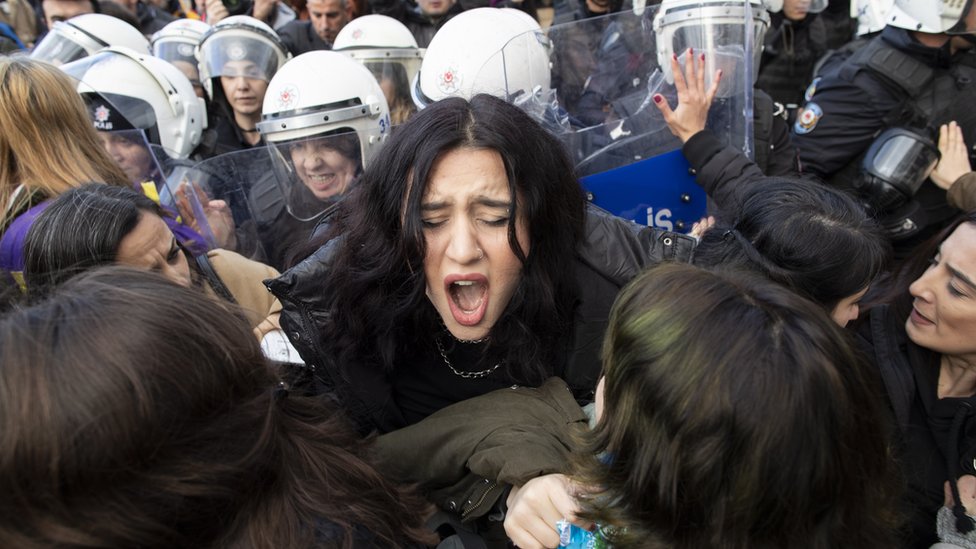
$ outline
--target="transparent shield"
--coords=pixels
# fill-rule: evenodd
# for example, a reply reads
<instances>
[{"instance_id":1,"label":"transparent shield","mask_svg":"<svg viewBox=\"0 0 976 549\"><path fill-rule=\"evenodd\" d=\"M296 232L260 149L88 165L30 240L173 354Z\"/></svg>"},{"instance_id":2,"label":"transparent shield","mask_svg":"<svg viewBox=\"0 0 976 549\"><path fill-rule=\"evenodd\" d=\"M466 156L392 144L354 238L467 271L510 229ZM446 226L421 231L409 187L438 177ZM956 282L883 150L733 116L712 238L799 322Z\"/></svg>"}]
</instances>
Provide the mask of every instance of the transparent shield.
<instances>
[{"instance_id":1,"label":"transparent shield","mask_svg":"<svg viewBox=\"0 0 976 549\"><path fill-rule=\"evenodd\" d=\"M539 41L530 33L512 40L478 74L479 83L496 83L504 97L526 109L559 137L571 155L593 201L608 210L640 222L674 229L689 228L705 210L704 195L696 185L680 152L681 142L672 135L652 98L661 93L674 109L678 103L670 67L671 52L676 52L683 72L688 47L705 54L706 81L710 83L717 70L722 70L719 92L711 107L706 125L719 139L751 156L753 81L751 77L756 33L765 28L752 9L718 13L700 9L685 14L677 24L661 25L662 17L657 17L659 6L650 6L638 12L627 11L551 27L546 34L547 56L537 54ZM661 211L675 212L684 211L682 223L656 223ZM524 83L546 81L529 73L546 71L550 89L538 86L530 90ZM600 192L588 187L598 175ZM613 205L605 200L613 195Z\"/></svg>"},{"instance_id":2,"label":"transparent shield","mask_svg":"<svg viewBox=\"0 0 976 549\"><path fill-rule=\"evenodd\" d=\"M199 163L178 178L171 178L171 191L177 198L182 218L190 220L191 226L200 227L207 223L214 242L281 270L286 268L292 253L306 242L323 213L334 206L342 193L331 194L323 200L316 197L314 193L339 180L338 171L329 174L319 161L309 163L308 168L312 176L309 180L311 187L306 186L294 167L290 149L285 145L270 145L218 156ZM306 147L311 153L325 148L313 143ZM325 139L334 147L340 147L339 141Z\"/></svg>"}]
</instances>

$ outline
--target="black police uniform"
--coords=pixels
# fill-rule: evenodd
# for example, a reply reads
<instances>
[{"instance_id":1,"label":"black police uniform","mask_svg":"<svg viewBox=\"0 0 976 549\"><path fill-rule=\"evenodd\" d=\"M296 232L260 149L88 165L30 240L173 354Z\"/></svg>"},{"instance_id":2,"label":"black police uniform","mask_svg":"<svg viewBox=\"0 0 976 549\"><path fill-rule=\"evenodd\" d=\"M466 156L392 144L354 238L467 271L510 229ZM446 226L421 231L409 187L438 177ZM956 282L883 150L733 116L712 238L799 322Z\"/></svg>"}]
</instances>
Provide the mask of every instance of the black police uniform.
<instances>
[{"instance_id":1,"label":"black police uniform","mask_svg":"<svg viewBox=\"0 0 976 549\"><path fill-rule=\"evenodd\" d=\"M955 120L963 127L967 143L973 144L976 137L976 114L971 106L976 98L976 53L969 50L950 55L949 44L939 48L927 47L916 40L908 30L887 26L882 33L816 78L807 93L809 100L799 114L793 127L793 142L797 146L803 171L823 179L836 186L854 191L854 184L867 148L883 130L893 127L908 128L937 140L939 125ZM957 212L946 203L946 192L927 181L909 202L895 211L877 213L896 249L896 256L904 257L916 243L932 234ZM871 200L865 197L869 210Z\"/></svg>"}]
</instances>

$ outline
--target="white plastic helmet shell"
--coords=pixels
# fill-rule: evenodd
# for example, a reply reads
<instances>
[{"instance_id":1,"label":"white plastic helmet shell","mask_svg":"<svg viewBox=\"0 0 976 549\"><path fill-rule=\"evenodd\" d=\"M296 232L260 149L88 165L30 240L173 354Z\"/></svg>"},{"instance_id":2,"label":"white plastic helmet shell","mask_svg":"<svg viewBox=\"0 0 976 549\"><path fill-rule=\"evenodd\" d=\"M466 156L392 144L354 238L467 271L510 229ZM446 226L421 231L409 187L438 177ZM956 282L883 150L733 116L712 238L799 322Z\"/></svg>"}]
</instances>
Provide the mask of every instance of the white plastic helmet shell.
<instances>
[{"instance_id":1,"label":"white plastic helmet shell","mask_svg":"<svg viewBox=\"0 0 976 549\"><path fill-rule=\"evenodd\" d=\"M151 43L153 55L168 60L172 58L161 51L172 45L180 46L184 45L189 47L182 49L180 57L194 57L194 49L200 44L205 34L213 27L202 21L184 18L171 22L151 36Z\"/></svg>"},{"instance_id":2,"label":"white plastic helmet shell","mask_svg":"<svg viewBox=\"0 0 976 549\"><path fill-rule=\"evenodd\" d=\"M262 21L246 15L238 15L222 19L203 36L196 53L200 72L200 79L209 98L214 99L213 79L220 76L224 50L228 49L232 50L231 57L253 60L268 65L268 82L276 71L282 67L291 56L275 31ZM261 51L249 51L236 46L238 44L248 44L252 48L257 48Z\"/></svg>"},{"instance_id":3,"label":"white plastic helmet shell","mask_svg":"<svg viewBox=\"0 0 976 549\"><path fill-rule=\"evenodd\" d=\"M376 13L355 18L342 28L338 34L333 45L333 50L341 50L349 48L410 48L417 49L418 45L413 35L405 25L396 19Z\"/></svg>"},{"instance_id":4,"label":"white plastic helmet shell","mask_svg":"<svg viewBox=\"0 0 976 549\"><path fill-rule=\"evenodd\" d=\"M968 3L961 0L894 0L894 4L887 15L887 25L909 30L930 33L944 33L953 28L960 20Z\"/></svg>"},{"instance_id":5,"label":"white plastic helmet shell","mask_svg":"<svg viewBox=\"0 0 976 549\"><path fill-rule=\"evenodd\" d=\"M851 16L858 20L857 36L863 36L881 31L886 26L887 16L894 4L894 0L853 0L851 4Z\"/></svg>"},{"instance_id":6,"label":"white plastic helmet shell","mask_svg":"<svg viewBox=\"0 0 976 549\"><path fill-rule=\"evenodd\" d=\"M31 57L58 65L76 60L95 53L103 48L111 46L123 46L141 53L150 53L149 41L139 30L118 18L102 14L93 13L76 16L67 20L56 22L51 30L32 51Z\"/></svg>"},{"instance_id":7,"label":"white plastic helmet shell","mask_svg":"<svg viewBox=\"0 0 976 549\"><path fill-rule=\"evenodd\" d=\"M674 44L679 35L686 40L696 35L717 48L744 46L744 3L738 0L665 0L660 4L653 21L659 66L668 83L674 82L671 64L672 55L684 53L687 44ZM752 45L753 69L752 82L754 82L758 72L765 33L770 21L767 5L761 0L749 0L752 15ZM706 78L709 85L716 68L716 58L722 54L719 50L706 58ZM698 33L688 32L697 27ZM726 75L726 81L732 75ZM728 43L721 43L730 39Z\"/></svg>"},{"instance_id":8,"label":"white plastic helmet shell","mask_svg":"<svg viewBox=\"0 0 976 549\"><path fill-rule=\"evenodd\" d=\"M487 93L507 100L516 95L550 89L550 47L548 39L537 22L514 9L478 8L460 13L448 21L435 35L428 46L414 92L414 100L421 109L431 102L450 97L460 97L468 99L479 93Z\"/></svg>"},{"instance_id":9,"label":"white plastic helmet shell","mask_svg":"<svg viewBox=\"0 0 976 549\"><path fill-rule=\"evenodd\" d=\"M350 129L358 133L363 163L365 167L389 135L391 130L389 111L383 91L369 70L361 64L340 53L332 51L312 51L297 56L275 74L268 87L263 104L262 121L256 127L269 143L278 143L315 136L344 129ZM327 83L322 80L323 74L331 75Z\"/></svg>"},{"instance_id":10,"label":"white plastic helmet shell","mask_svg":"<svg viewBox=\"0 0 976 549\"><path fill-rule=\"evenodd\" d=\"M65 71L79 80L78 93L94 91L99 93L130 97L146 102L152 108L159 136L159 143L173 158L187 158L199 143L207 119L203 100L197 97L190 82L182 72L171 64L147 54L122 47L112 47L104 49L88 59L61 66Z\"/></svg>"}]
</instances>

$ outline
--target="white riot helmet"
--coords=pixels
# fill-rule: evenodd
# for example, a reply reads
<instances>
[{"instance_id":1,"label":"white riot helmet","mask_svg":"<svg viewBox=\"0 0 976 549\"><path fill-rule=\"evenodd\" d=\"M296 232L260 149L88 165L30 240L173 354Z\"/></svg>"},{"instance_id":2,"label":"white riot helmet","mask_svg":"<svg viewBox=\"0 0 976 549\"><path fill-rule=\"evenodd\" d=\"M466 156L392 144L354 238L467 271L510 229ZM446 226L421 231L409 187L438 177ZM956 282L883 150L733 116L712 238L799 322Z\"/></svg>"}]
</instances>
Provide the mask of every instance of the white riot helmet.
<instances>
[{"instance_id":1,"label":"white riot helmet","mask_svg":"<svg viewBox=\"0 0 976 549\"><path fill-rule=\"evenodd\" d=\"M77 60L92 54L108 46L124 46L140 53L150 53L149 42L139 30L118 18L102 14L84 14L62 21L56 22L48 33L34 49L29 57L58 65Z\"/></svg>"},{"instance_id":2,"label":"white riot helmet","mask_svg":"<svg viewBox=\"0 0 976 549\"><path fill-rule=\"evenodd\" d=\"M413 35L407 27L397 20L383 15L374 14L356 18L343 27L337 36L332 49L344 54L361 63L369 69L386 93L386 97L394 124L400 124L415 110L411 97L410 84L419 72L425 49L419 48Z\"/></svg>"},{"instance_id":3,"label":"white riot helmet","mask_svg":"<svg viewBox=\"0 0 976 549\"><path fill-rule=\"evenodd\" d=\"M244 76L269 81L291 56L273 29L261 21L249 16L239 15L225 18L212 27L203 37L197 51L197 59L199 64L200 78L209 98L214 99L213 79L223 76Z\"/></svg>"},{"instance_id":4,"label":"white riot helmet","mask_svg":"<svg viewBox=\"0 0 976 549\"><path fill-rule=\"evenodd\" d=\"M656 39L658 63L668 83L674 82L671 64L672 55L677 55L681 64L685 61L683 53L690 49L705 53L706 86L710 86L716 70L723 69L723 76L718 93L719 98L734 94L734 82L739 81L744 70L740 65L744 59L746 8L742 0L664 0L655 15L653 25ZM770 22L769 13L761 0L750 0L752 43L752 74L749 83L754 83L757 77L765 34Z\"/></svg>"},{"instance_id":5,"label":"white riot helmet","mask_svg":"<svg viewBox=\"0 0 976 549\"><path fill-rule=\"evenodd\" d=\"M151 37L152 54L156 57L162 59L180 68L188 78L195 88L202 87L195 52L196 48L201 42L204 35L211 29L210 25L202 21L184 18L169 23Z\"/></svg>"},{"instance_id":6,"label":"white riot helmet","mask_svg":"<svg viewBox=\"0 0 976 549\"><path fill-rule=\"evenodd\" d=\"M310 219L321 213L332 197L345 191L349 183L375 156L390 134L390 115L383 91L370 71L361 64L340 53L332 51L313 51L299 55L277 72L268 87L263 106L262 121L256 125L263 138L271 145L275 173L292 215L300 219ZM321 80L323 74L332 75L328 82ZM331 156L323 161L325 149Z\"/></svg>"},{"instance_id":7,"label":"white riot helmet","mask_svg":"<svg viewBox=\"0 0 976 549\"><path fill-rule=\"evenodd\" d=\"M172 158L187 158L199 143L207 119L203 100L197 97L188 79L178 68L160 59L122 47L110 47L79 61L63 65L61 69L78 81L78 90L88 106L96 129L105 131L142 130L149 142L161 146Z\"/></svg>"},{"instance_id":8,"label":"white riot helmet","mask_svg":"<svg viewBox=\"0 0 976 549\"><path fill-rule=\"evenodd\" d=\"M930 33L967 34L973 33L975 29L967 24L965 20L966 16L972 8L972 0L894 0L894 4L887 16L887 25L909 30Z\"/></svg>"},{"instance_id":9,"label":"white riot helmet","mask_svg":"<svg viewBox=\"0 0 976 549\"><path fill-rule=\"evenodd\" d=\"M819 13L828 7L828 0L804 0L806 7L806 13ZM777 13L781 11L786 0L765 0L767 10L773 13Z\"/></svg>"},{"instance_id":10,"label":"white riot helmet","mask_svg":"<svg viewBox=\"0 0 976 549\"><path fill-rule=\"evenodd\" d=\"M486 93L516 103L534 101L532 97L544 97L547 102L552 95L550 85L550 58L551 46L548 38L535 20L514 9L478 8L460 13L448 21L435 35L428 46L417 82L413 87L414 99L420 109L439 99L456 96L468 99L479 93Z\"/></svg>"},{"instance_id":11,"label":"white riot helmet","mask_svg":"<svg viewBox=\"0 0 976 549\"><path fill-rule=\"evenodd\" d=\"M894 4L894 0L853 0L851 3L851 17L857 19L858 23L856 34L859 37L878 32L882 30L886 26L887 16Z\"/></svg>"}]
</instances>

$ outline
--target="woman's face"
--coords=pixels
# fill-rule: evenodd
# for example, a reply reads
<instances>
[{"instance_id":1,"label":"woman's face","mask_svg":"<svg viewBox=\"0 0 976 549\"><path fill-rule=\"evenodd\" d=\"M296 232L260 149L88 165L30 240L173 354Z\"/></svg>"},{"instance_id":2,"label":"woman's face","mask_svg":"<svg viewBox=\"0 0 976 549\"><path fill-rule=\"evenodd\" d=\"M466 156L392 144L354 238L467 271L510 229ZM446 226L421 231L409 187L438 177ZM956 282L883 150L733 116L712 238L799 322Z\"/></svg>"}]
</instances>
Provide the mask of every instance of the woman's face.
<instances>
[{"instance_id":1,"label":"woman's face","mask_svg":"<svg viewBox=\"0 0 976 549\"><path fill-rule=\"evenodd\" d=\"M159 272L174 282L183 286L190 286L191 282L189 266L185 255L177 245L175 238L163 219L152 212L142 212L136 226L120 242L116 256L116 263L151 271Z\"/></svg>"},{"instance_id":2,"label":"woman's face","mask_svg":"<svg viewBox=\"0 0 976 549\"><path fill-rule=\"evenodd\" d=\"M789 19L795 21L799 21L805 18L809 10L811 2L810 0L784 0L783 5L783 14Z\"/></svg>"},{"instance_id":3,"label":"woman's face","mask_svg":"<svg viewBox=\"0 0 976 549\"><path fill-rule=\"evenodd\" d=\"M492 150L461 148L445 153L433 167L422 203L422 222L427 251L424 263L428 296L453 336L460 339L473 340L485 337L504 311L520 280L522 265L508 243L508 228L513 200L503 162L499 154ZM527 255L529 248L527 221L521 215L515 221L516 235L521 248Z\"/></svg>"},{"instance_id":4,"label":"woman's face","mask_svg":"<svg viewBox=\"0 0 976 549\"><path fill-rule=\"evenodd\" d=\"M869 289L866 287L857 293L841 300L833 309L831 313L832 319L839 325L843 327L852 321L856 320L859 314L859 303Z\"/></svg>"},{"instance_id":5,"label":"woman's face","mask_svg":"<svg viewBox=\"0 0 976 549\"><path fill-rule=\"evenodd\" d=\"M103 146L106 151L123 171L131 183L139 183L149 179L153 170L153 158L148 148L142 144L127 138L119 133L107 132L97 132Z\"/></svg>"},{"instance_id":6,"label":"woman's face","mask_svg":"<svg viewBox=\"0 0 976 549\"><path fill-rule=\"evenodd\" d=\"M328 138L321 139L311 139L289 145L290 155L298 177L317 199L324 201L344 192L355 177L359 166L357 161L349 158L335 149L330 147Z\"/></svg>"},{"instance_id":7,"label":"woman's face","mask_svg":"<svg viewBox=\"0 0 976 549\"><path fill-rule=\"evenodd\" d=\"M220 81L225 95L231 108L236 114L260 117L263 105L264 97L268 86L268 82L262 71L254 62L246 60L229 61L225 64Z\"/></svg>"},{"instance_id":8,"label":"woman's face","mask_svg":"<svg viewBox=\"0 0 976 549\"><path fill-rule=\"evenodd\" d=\"M918 345L944 355L961 356L976 354L976 224L963 222L941 245L938 254L933 258L929 267L908 289L914 298L913 309L906 323L906 330L910 339Z\"/></svg>"}]
</instances>

